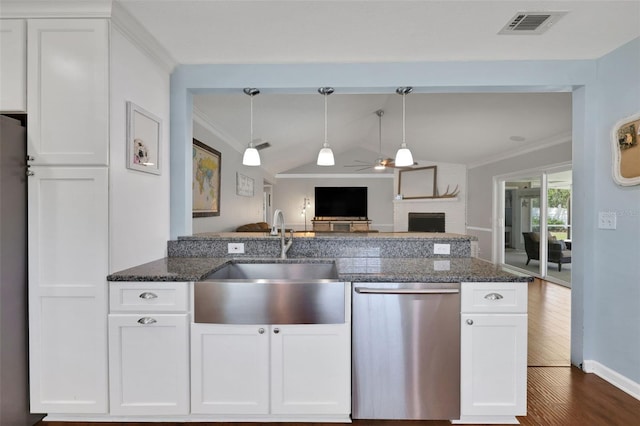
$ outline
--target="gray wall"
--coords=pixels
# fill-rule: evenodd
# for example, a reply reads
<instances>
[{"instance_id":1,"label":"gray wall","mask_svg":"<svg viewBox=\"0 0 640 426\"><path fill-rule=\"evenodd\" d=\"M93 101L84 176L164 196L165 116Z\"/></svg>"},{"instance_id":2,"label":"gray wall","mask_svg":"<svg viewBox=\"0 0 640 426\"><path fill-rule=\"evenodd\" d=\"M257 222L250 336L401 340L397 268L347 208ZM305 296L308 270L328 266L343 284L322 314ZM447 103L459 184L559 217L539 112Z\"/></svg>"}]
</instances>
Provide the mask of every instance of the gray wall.
<instances>
[{"instance_id":1,"label":"gray wall","mask_svg":"<svg viewBox=\"0 0 640 426\"><path fill-rule=\"evenodd\" d=\"M193 122L193 137L215 149L221 153L221 180L220 215L216 216L200 218L193 218L193 234L209 232L216 232L233 231L240 225L262 221L263 215L263 183L265 175L264 171L258 167L242 166L242 154L217 137L201 123ZM237 172L254 179L254 197L236 195L236 176Z\"/></svg>"},{"instance_id":2,"label":"gray wall","mask_svg":"<svg viewBox=\"0 0 640 426\"><path fill-rule=\"evenodd\" d=\"M469 169L467 173L468 184L467 189L467 226L488 229L492 228L492 209L493 177L497 176L572 161L572 152L571 141L560 144L481 166ZM468 233L478 237L479 257L491 261L492 247L492 232L470 229Z\"/></svg>"}]
</instances>

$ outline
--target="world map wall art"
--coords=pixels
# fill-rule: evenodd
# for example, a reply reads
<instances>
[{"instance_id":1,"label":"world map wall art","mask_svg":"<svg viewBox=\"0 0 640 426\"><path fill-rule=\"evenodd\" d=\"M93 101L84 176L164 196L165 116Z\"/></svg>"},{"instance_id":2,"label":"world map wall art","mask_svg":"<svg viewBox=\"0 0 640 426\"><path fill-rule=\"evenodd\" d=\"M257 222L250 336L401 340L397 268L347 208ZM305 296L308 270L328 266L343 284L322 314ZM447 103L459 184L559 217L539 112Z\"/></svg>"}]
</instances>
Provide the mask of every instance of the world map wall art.
<instances>
[{"instance_id":1,"label":"world map wall art","mask_svg":"<svg viewBox=\"0 0 640 426\"><path fill-rule=\"evenodd\" d=\"M193 212L193 217L220 216L220 195L221 173L221 153L205 144L193 138L193 152L192 156L193 174L192 188Z\"/></svg>"}]
</instances>

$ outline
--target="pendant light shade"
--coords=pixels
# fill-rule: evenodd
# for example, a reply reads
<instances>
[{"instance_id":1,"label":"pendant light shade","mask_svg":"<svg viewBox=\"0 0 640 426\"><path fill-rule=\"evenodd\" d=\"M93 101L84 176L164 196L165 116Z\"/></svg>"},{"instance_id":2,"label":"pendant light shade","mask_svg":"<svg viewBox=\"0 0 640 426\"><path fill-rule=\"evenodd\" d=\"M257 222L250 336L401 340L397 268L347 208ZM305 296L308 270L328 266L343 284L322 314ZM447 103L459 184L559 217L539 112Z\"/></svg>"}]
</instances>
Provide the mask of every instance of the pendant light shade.
<instances>
[{"instance_id":1,"label":"pendant light shade","mask_svg":"<svg viewBox=\"0 0 640 426\"><path fill-rule=\"evenodd\" d=\"M396 154L395 159L395 163L396 167L405 167L412 166L414 163L413 157L411 151L407 148L406 141L406 115L405 98L407 94L411 93L413 87L399 87L396 91L396 93L402 95L402 104L403 108L402 117L402 141L401 145Z\"/></svg>"},{"instance_id":2,"label":"pendant light shade","mask_svg":"<svg viewBox=\"0 0 640 426\"><path fill-rule=\"evenodd\" d=\"M257 89L253 88L246 88L242 90L250 97L250 140L248 145L244 152L242 164L249 166L260 166L261 164L260 156L258 150L254 147L253 140L253 97L259 94L261 92Z\"/></svg>"},{"instance_id":3,"label":"pendant light shade","mask_svg":"<svg viewBox=\"0 0 640 426\"><path fill-rule=\"evenodd\" d=\"M322 166L331 166L335 165L334 155L328 143L328 127L327 123L328 119L327 110L327 97L334 92L334 88L329 87L318 88L318 92L324 96L324 140L323 147L320 151L318 155L317 161L317 165Z\"/></svg>"}]
</instances>

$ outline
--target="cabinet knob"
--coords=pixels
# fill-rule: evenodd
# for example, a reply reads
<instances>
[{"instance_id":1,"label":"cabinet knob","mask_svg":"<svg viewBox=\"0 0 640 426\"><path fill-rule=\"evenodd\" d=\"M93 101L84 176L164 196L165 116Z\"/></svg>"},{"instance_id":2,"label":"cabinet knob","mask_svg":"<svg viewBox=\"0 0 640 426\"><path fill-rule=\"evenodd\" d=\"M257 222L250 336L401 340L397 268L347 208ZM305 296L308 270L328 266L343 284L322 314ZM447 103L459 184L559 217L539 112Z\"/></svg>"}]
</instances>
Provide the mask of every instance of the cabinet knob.
<instances>
[{"instance_id":1,"label":"cabinet knob","mask_svg":"<svg viewBox=\"0 0 640 426\"><path fill-rule=\"evenodd\" d=\"M33 176L36 174L31 170L27 170L26 172L26 176Z\"/></svg>"},{"instance_id":2,"label":"cabinet knob","mask_svg":"<svg viewBox=\"0 0 640 426\"><path fill-rule=\"evenodd\" d=\"M265 330L264 328L259 328L258 333L260 334L264 334Z\"/></svg>"},{"instance_id":3,"label":"cabinet knob","mask_svg":"<svg viewBox=\"0 0 640 426\"><path fill-rule=\"evenodd\" d=\"M490 293L484 296L484 298L488 300L498 300L503 299L503 296L501 294L497 293Z\"/></svg>"},{"instance_id":4,"label":"cabinet knob","mask_svg":"<svg viewBox=\"0 0 640 426\"><path fill-rule=\"evenodd\" d=\"M149 292L144 292L139 295L140 298L143 299L148 300L155 299L158 297L155 293Z\"/></svg>"},{"instance_id":5,"label":"cabinet knob","mask_svg":"<svg viewBox=\"0 0 640 426\"><path fill-rule=\"evenodd\" d=\"M277 334L281 331L280 330L279 328L275 328L274 331L275 334Z\"/></svg>"},{"instance_id":6,"label":"cabinet knob","mask_svg":"<svg viewBox=\"0 0 640 426\"><path fill-rule=\"evenodd\" d=\"M140 324L144 325L148 325L153 324L157 322L154 318L148 317L142 317L144 318L140 318L137 322Z\"/></svg>"},{"instance_id":7,"label":"cabinet knob","mask_svg":"<svg viewBox=\"0 0 640 426\"><path fill-rule=\"evenodd\" d=\"M32 155L27 155L26 157L26 161L35 161L35 157L31 156Z\"/></svg>"},{"instance_id":8,"label":"cabinet knob","mask_svg":"<svg viewBox=\"0 0 640 426\"><path fill-rule=\"evenodd\" d=\"M473 325L473 323L474 323L472 319L467 319L466 322L468 325Z\"/></svg>"}]
</instances>

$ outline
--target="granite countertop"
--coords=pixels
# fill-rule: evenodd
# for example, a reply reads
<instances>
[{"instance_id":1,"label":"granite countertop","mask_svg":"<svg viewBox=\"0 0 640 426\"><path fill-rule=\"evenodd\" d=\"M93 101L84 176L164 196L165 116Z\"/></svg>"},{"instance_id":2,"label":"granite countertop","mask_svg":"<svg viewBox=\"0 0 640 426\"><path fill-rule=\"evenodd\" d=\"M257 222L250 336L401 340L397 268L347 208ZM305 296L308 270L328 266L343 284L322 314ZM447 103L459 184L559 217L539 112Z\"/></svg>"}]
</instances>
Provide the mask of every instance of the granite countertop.
<instances>
[{"instance_id":1,"label":"granite countertop","mask_svg":"<svg viewBox=\"0 0 640 426\"><path fill-rule=\"evenodd\" d=\"M249 263L281 262L288 263L331 262L335 260L340 280L351 282L517 282L532 281L531 277L514 275L488 262L475 258L343 258L334 259L312 258L292 258L288 259L268 258L250 258L245 257L237 259L225 258L164 258L111 274L106 279L110 281L165 281L169 282L184 281L200 281L210 273L230 262Z\"/></svg>"},{"instance_id":2,"label":"granite countertop","mask_svg":"<svg viewBox=\"0 0 640 426\"><path fill-rule=\"evenodd\" d=\"M405 239L412 240L422 240L453 241L477 241L477 237L469 235L450 233L403 232L354 232L350 233L328 232L294 232L294 238L311 238L321 240L329 240L333 241L340 240L350 240L367 239L382 240L386 239L401 240ZM179 236L177 240L216 240L232 238L233 239L272 239L276 237L267 232L218 232L216 233L202 233L189 236ZM287 232L286 237L290 236Z\"/></svg>"}]
</instances>

